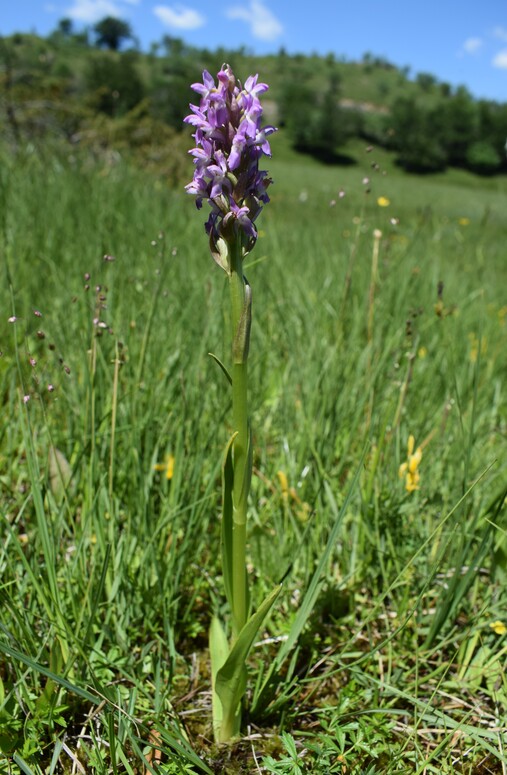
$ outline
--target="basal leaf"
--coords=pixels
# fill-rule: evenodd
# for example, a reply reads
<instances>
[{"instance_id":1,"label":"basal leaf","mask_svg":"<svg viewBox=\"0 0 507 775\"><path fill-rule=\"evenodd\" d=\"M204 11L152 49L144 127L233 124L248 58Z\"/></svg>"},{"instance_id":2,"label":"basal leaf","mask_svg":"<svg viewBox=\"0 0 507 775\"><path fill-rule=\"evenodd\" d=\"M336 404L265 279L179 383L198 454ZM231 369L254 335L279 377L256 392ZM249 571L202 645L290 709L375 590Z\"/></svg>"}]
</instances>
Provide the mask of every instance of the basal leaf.
<instances>
[{"instance_id":1,"label":"basal leaf","mask_svg":"<svg viewBox=\"0 0 507 775\"><path fill-rule=\"evenodd\" d=\"M216 677L219 670L225 663L228 657L229 649L226 635L220 622L217 617L213 617L210 628L209 637L212 679L212 695L213 717L213 725L215 738L218 739L219 733L222 723L222 704L215 690Z\"/></svg>"},{"instance_id":2,"label":"basal leaf","mask_svg":"<svg viewBox=\"0 0 507 775\"><path fill-rule=\"evenodd\" d=\"M259 630L281 590L281 585L278 585L265 600L245 624L231 650L227 659L216 675L215 690L222 704L222 723L219 735L216 739L220 742L226 741L239 732L240 712L240 704L246 688L246 661L251 648Z\"/></svg>"}]
</instances>

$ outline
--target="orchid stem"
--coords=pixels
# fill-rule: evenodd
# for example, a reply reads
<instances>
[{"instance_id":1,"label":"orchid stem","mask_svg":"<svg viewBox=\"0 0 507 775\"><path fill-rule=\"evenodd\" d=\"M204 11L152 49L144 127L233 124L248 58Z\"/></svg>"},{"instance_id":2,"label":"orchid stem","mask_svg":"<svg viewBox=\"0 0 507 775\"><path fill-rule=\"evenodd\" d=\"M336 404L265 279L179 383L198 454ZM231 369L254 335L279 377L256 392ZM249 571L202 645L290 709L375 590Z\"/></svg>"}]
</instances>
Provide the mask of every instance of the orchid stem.
<instances>
[{"instance_id":1,"label":"orchid stem","mask_svg":"<svg viewBox=\"0 0 507 775\"><path fill-rule=\"evenodd\" d=\"M233 448L233 465L234 471L233 504L232 565L232 597L231 603L233 618L233 640L235 640L248 619L248 596L246 570L246 536L247 504L251 478L249 449L250 445L249 433L247 385L248 377L247 364L250 327L250 289L243 275L243 260L241 238L238 234L230 243L230 272L229 279L231 304L233 365L232 370L232 394L234 431L236 435Z\"/></svg>"}]
</instances>

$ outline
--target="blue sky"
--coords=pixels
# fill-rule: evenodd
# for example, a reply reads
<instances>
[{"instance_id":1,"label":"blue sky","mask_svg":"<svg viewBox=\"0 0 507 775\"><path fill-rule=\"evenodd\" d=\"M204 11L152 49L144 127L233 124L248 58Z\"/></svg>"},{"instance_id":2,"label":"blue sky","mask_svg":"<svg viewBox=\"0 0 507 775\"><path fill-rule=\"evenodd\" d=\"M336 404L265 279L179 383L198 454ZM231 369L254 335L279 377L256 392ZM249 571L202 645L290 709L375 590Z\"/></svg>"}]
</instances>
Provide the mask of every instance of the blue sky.
<instances>
[{"instance_id":1,"label":"blue sky","mask_svg":"<svg viewBox=\"0 0 507 775\"><path fill-rule=\"evenodd\" d=\"M0 34L34 31L43 35L53 30L61 17L73 18L77 29L91 25L108 14L129 20L144 50L167 34L182 38L188 43L213 49L220 45L234 48L243 44L255 53L277 52L282 45L289 53L333 53L348 60L359 60L365 52L385 57L396 65L411 67L411 73L428 72L453 85L465 84L475 96L507 102L507 0L388 0L258 0L222 0L218 3L199 0L36 0L0 0Z\"/></svg>"}]
</instances>

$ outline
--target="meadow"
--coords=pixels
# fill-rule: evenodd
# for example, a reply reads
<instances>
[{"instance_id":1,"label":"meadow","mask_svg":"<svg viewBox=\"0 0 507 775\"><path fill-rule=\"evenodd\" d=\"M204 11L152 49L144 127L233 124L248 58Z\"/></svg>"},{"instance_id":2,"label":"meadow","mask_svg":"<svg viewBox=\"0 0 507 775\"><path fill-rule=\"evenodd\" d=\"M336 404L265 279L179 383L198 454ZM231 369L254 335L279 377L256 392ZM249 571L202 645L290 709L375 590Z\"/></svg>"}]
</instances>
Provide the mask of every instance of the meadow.
<instances>
[{"instance_id":1,"label":"meadow","mask_svg":"<svg viewBox=\"0 0 507 775\"><path fill-rule=\"evenodd\" d=\"M222 451L229 435L230 399L227 383L209 352L227 363L229 346L225 280L210 256L201 215L184 191L120 158L98 161L27 148L13 157L3 153L0 169L1 282L0 287L0 520L0 773L255 773L300 774L503 773L507 771L506 589L507 313L507 177L478 178L459 170L420 178L400 173L389 154L354 140L346 151L356 163L330 167L294 153L281 132L273 140L271 201L259 219L260 239L246 269L254 301L250 378L254 452L248 547L255 604L283 578L283 591L253 650L243 738L221 748L212 743L208 635L211 614L225 607L219 559Z\"/></svg>"}]
</instances>

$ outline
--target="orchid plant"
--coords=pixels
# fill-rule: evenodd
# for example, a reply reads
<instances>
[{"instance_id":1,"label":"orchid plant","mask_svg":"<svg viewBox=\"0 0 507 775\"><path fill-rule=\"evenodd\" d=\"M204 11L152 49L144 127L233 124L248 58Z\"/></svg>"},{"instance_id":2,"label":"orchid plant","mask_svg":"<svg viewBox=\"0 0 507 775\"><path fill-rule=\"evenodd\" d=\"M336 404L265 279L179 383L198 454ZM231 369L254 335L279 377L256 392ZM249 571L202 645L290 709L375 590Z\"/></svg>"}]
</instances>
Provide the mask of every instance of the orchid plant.
<instances>
[{"instance_id":1,"label":"orchid plant","mask_svg":"<svg viewBox=\"0 0 507 775\"><path fill-rule=\"evenodd\" d=\"M266 171L259 170L259 161L263 155L271 156L268 136L276 131L273 126L261 126L262 108L259 98L269 87L258 81L258 75L250 76L243 85L236 78L229 65L224 64L217 75L217 83L208 71L203 72L203 82L193 84L192 88L200 97L199 105L190 105L191 113L184 121L195 128L196 147L190 150L194 163L193 181L186 186L187 192L196 196L196 207L201 210L205 199L211 209L205 227L212 257L227 276L230 288L232 365L230 370L214 355L232 387L233 432L225 449L222 472L223 476L221 542L223 576L226 596L231 612L230 634L216 616L210 626L210 649L212 673L214 735L217 742L225 742L240 733L241 711L247 683L246 660L257 634L280 591L279 584L253 614L251 610L246 564L247 511L252 469L252 446L248 407L248 360L252 311L252 292L243 270L244 259L254 248L258 235L255 223L263 207L269 200L267 190L272 181Z\"/></svg>"}]
</instances>

